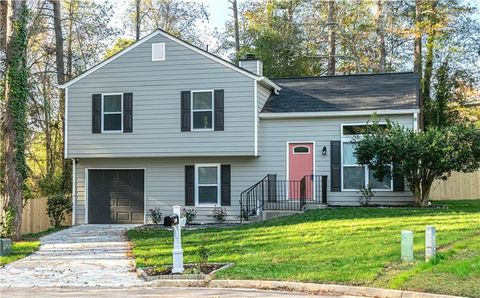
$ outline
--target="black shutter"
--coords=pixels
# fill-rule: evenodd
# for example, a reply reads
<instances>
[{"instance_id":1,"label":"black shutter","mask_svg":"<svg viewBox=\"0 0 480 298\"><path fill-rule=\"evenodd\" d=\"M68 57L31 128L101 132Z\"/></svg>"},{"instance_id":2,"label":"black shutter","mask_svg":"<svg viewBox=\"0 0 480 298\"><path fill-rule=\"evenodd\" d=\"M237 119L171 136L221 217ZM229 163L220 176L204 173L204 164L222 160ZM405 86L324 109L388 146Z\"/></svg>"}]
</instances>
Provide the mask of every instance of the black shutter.
<instances>
[{"instance_id":1,"label":"black shutter","mask_svg":"<svg viewBox=\"0 0 480 298\"><path fill-rule=\"evenodd\" d=\"M185 205L188 206L194 206L195 204L195 167L192 165L186 165L185 168Z\"/></svg>"},{"instance_id":2,"label":"black shutter","mask_svg":"<svg viewBox=\"0 0 480 298\"><path fill-rule=\"evenodd\" d=\"M396 165L394 162L393 167L393 191L402 192L406 189L405 188L404 177L402 173L398 173L397 168L396 170Z\"/></svg>"},{"instance_id":3,"label":"black shutter","mask_svg":"<svg viewBox=\"0 0 480 298\"><path fill-rule=\"evenodd\" d=\"M223 131L224 129L224 91L223 89L221 90L215 90L214 93L214 114L215 112L214 119L214 130L217 131Z\"/></svg>"},{"instance_id":4,"label":"black shutter","mask_svg":"<svg viewBox=\"0 0 480 298\"><path fill-rule=\"evenodd\" d=\"M133 93L124 93L123 96L123 132L125 133L129 133L133 131Z\"/></svg>"},{"instance_id":5,"label":"black shutter","mask_svg":"<svg viewBox=\"0 0 480 298\"><path fill-rule=\"evenodd\" d=\"M191 122L190 115L191 111L190 102L190 91L181 91L181 131L191 131Z\"/></svg>"},{"instance_id":6,"label":"black shutter","mask_svg":"<svg viewBox=\"0 0 480 298\"><path fill-rule=\"evenodd\" d=\"M231 204L231 166L229 165L221 165L221 205L224 206L230 206Z\"/></svg>"},{"instance_id":7,"label":"black shutter","mask_svg":"<svg viewBox=\"0 0 480 298\"><path fill-rule=\"evenodd\" d=\"M92 133L101 133L101 94L92 94Z\"/></svg>"},{"instance_id":8,"label":"black shutter","mask_svg":"<svg viewBox=\"0 0 480 298\"><path fill-rule=\"evenodd\" d=\"M331 165L331 191L333 192L337 192L341 191L341 142L339 141L332 141L330 142L331 146L331 157L330 161Z\"/></svg>"}]
</instances>

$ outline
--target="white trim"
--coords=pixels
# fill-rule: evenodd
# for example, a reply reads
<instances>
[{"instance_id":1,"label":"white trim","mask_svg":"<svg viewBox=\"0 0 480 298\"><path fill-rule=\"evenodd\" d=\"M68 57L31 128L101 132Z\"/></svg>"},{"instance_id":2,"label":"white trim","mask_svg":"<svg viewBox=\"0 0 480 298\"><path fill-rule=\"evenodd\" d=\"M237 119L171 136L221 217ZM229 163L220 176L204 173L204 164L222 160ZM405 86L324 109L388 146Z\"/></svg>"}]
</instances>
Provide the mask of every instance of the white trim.
<instances>
[{"instance_id":1,"label":"white trim","mask_svg":"<svg viewBox=\"0 0 480 298\"><path fill-rule=\"evenodd\" d=\"M190 112L191 124L190 122L191 127L191 131L213 131L215 126L215 111L214 113L215 105L214 94L214 90L208 89L210 90L191 90L190 93ZM196 112L207 112L207 111L211 112L212 116L212 127L210 128L199 128L195 129L194 126L194 120L193 113ZM206 93L208 92L212 93L211 94L211 109L199 109L194 111L193 104L193 99L194 101L193 94L196 93Z\"/></svg>"},{"instance_id":2,"label":"white trim","mask_svg":"<svg viewBox=\"0 0 480 298\"><path fill-rule=\"evenodd\" d=\"M161 32L158 30L156 30L141 39L140 40L121 51L104 61L91 68L78 76L67 82L63 84L58 86L60 88L66 88L73 84L89 75L102 67L129 52L140 45L147 41L151 38L159 34Z\"/></svg>"},{"instance_id":3,"label":"white trim","mask_svg":"<svg viewBox=\"0 0 480 298\"><path fill-rule=\"evenodd\" d=\"M363 135L345 135L343 134L344 126L368 126L374 124L369 120L363 122L341 123L341 137L348 139L345 141L351 141L352 137L355 136L359 136L361 137ZM383 120L381 120L377 122L380 125L386 125L387 123L387 121Z\"/></svg>"},{"instance_id":4,"label":"white trim","mask_svg":"<svg viewBox=\"0 0 480 298\"><path fill-rule=\"evenodd\" d=\"M418 113L414 113L413 116L413 129L416 133L418 130Z\"/></svg>"},{"instance_id":5,"label":"white trim","mask_svg":"<svg viewBox=\"0 0 480 298\"><path fill-rule=\"evenodd\" d=\"M102 67L129 52L140 45L157 35L160 34L167 38L188 48L214 61L234 70L255 80L265 83L277 92L282 88L264 76L258 76L251 73L239 67L221 59L212 54L195 47L159 29L157 29L141 39L108 59L93 67L88 70L82 74L73 79L68 82L58 86L60 88L65 88L84 78Z\"/></svg>"},{"instance_id":6,"label":"white trim","mask_svg":"<svg viewBox=\"0 0 480 298\"><path fill-rule=\"evenodd\" d=\"M312 144L313 146L312 145L313 152L311 153L313 158L312 163L312 169L313 173L312 173L315 177L316 171L316 155L315 157L316 151L316 145L314 140L310 140L312 141L287 141L286 144L286 180L288 181L290 180L289 171L289 156L290 144ZM286 200L288 200L289 192L289 184L287 181L286 190ZM314 196L316 191L315 187L315 183L313 183L313 189L312 189Z\"/></svg>"},{"instance_id":7,"label":"white trim","mask_svg":"<svg viewBox=\"0 0 480 298\"><path fill-rule=\"evenodd\" d=\"M67 158L67 154L68 136L68 88L65 88L65 100L64 113L65 117L64 128L64 158Z\"/></svg>"},{"instance_id":8,"label":"white trim","mask_svg":"<svg viewBox=\"0 0 480 298\"><path fill-rule=\"evenodd\" d=\"M220 207L221 205L221 164L219 163L203 163L201 164L195 164L194 169L195 170L194 175L195 179L194 183L195 195L195 207ZM198 168L200 168L201 167L216 167L217 169L217 184L207 184L202 184L202 186L217 186L217 204L199 204L198 197L199 193L198 188L199 187L198 180L199 177L198 172Z\"/></svg>"},{"instance_id":9,"label":"white trim","mask_svg":"<svg viewBox=\"0 0 480 298\"><path fill-rule=\"evenodd\" d=\"M418 113L420 109L400 109L396 110L386 109L384 110L373 110L351 111L340 111L318 112L300 112L272 113L260 113L259 115L261 119L277 119L300 118L313 118L328 117L351 116L369 116L374 114L383 115L398 115Z\"/></svg>"},{"instance_id":10,"label":"white trim","mask_svg":"<svg viewBox=\"0 0 480 298\"><path fill-rule=\"evenodd\" d=\"M254 81L254 156L258 156L258 93L257 81Z\"/></svg>"},{"instance_id":11,"label":"white trim","mask_svg":"<svg viewBox=\"0 0 480 298\"><path fill-rule=\"evenodd\" d=\"M123 97L123 93L102 93L101 96L101 133L123 133L123 123L124 119L123 104L124 99ZM119 112L104 112L104 96L110 96L112 95L120 95L121 99L121 111ZM121 129L119 130L104 130L104 125L105 121L104 120L104 115L107 114L121 114Z\"/></svg>"},{"instance_id":12,"label":"white trim","mask_svg":"<svg viewBox=\"0 0 480 298\"><path fill-rule=\"evenodd\" d=\"M76 176L76 159L72 159L72 226L74 226L76 222L76 203L77 199L76 182L77 177Z\"/></svg>"},{"instance_id":13,"label":"white trim","mask_svg":"<svg viewBox=\"0 0 480 298\"><path fill-rule=\"evenodd\" d=\"M165 61L166 54L165 51L165 43L152 43L151 48L152 46L152 61ZM159 59L154 59L154 48L160 46L161 49L163 54L163 57Z\"/></svg>"},{"instance_id":14,"label":"white trim","mask_svg":"<svg viewBox=\"0 0 480 298\"><path fill-rule=\"evenodd\" d=\"M115 167L116 168L108 167L92 167L90 168L86 167L85 170L85 183L84 187L85 195L85 214L84 218L85 224L88 224L88 176L89 170L143 170L144 172L144 224L148 224L147 223L146 215L147 199L146 177L147 169L145 168Z\"/></svg>"}]
</instances>

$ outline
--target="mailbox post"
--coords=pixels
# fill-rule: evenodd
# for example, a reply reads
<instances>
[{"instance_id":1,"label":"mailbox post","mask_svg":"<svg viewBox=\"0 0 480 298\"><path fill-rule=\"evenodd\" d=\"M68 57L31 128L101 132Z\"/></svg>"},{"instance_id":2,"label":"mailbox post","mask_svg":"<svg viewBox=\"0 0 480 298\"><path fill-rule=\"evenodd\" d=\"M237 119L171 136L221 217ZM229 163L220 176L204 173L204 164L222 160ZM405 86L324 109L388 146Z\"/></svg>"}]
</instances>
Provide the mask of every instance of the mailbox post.
<instances>
[{"instance_id":1,"label":"mailbox post","mask_svg":"<svg viewBox=\"0 0 480 298\"><path fill-rule=\"evenodd\" d=\"M181 226L185 226L186 220L185 218L181 218L181 206L173 206L173 215L165 217L164 222L164 226L172 226L174 233L174 245L172 253L173 255L173 264L172 273L181 273L184 271L183 260L183 251L181 241Z\"/></svg>"}]
</instances>

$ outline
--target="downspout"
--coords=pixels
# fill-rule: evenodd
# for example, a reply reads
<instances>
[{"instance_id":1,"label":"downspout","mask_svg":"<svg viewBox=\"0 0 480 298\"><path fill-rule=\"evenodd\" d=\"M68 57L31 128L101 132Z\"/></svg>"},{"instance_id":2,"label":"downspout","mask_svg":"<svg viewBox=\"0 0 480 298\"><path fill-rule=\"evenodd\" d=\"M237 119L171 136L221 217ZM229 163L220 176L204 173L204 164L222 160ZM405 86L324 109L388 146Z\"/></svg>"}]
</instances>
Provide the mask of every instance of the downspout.
<instances>
[{"instance_id":1,"label":"downspout","mask_svg":"<svg viewBox=\"0 0 480 298\"><path fill-rule=\"evenodd\" d=\"M74 226L76 221L76 201L77 197L76 186L76 158L72 159L72 226Z\"/></svg>"}]
</instances>

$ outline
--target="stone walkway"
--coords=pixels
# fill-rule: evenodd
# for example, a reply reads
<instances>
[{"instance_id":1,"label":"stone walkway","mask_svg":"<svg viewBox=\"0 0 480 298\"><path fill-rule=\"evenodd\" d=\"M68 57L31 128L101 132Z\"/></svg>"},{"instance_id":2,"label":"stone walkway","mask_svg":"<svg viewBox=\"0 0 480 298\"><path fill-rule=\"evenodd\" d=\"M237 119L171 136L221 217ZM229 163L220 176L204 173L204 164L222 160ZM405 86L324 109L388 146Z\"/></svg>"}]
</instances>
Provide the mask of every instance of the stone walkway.
<instances>
[{"instance_id":1,"label":"stone walkway","mask_svg":"<svg viewBox=\"0 0 480 298\"><path fill-rule=\"evenodd\" d=\"M134 286L142 283L133 270L133 263L127 256L127 243L123 236L124 232L134 225L81 225L64 230L46 236L41 239L42 245L37 252L25 258L7 265L0 269L0 287L31 287L35 286L44 287L77 286L102 286L107 287Z\"/></svg>"}]
</instances>

